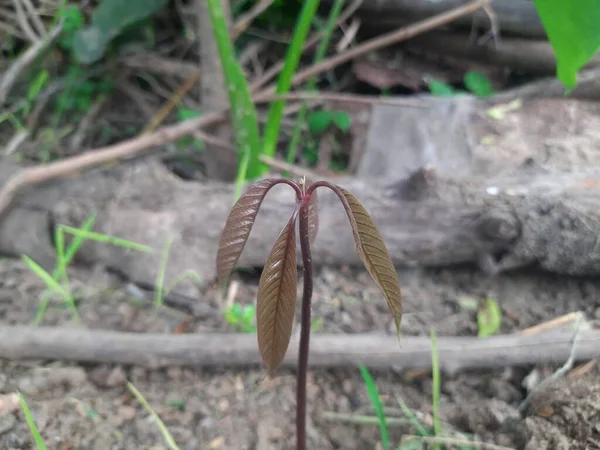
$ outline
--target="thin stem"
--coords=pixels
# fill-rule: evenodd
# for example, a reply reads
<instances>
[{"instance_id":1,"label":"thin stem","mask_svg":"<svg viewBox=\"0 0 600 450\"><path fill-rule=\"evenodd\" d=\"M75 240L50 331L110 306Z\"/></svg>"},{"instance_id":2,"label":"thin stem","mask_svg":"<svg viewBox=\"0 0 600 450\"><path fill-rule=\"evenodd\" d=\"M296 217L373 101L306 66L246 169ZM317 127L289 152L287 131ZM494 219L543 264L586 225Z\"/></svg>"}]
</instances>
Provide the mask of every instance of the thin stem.
<instances>
[{"instance_id":1,"label":"thin stem","mask_svg":"<svg viewBox=\"0 0 600 450\"><path fill-rule=\"evenodd\" d=\"M309 346L311 314L311 302L313 286L312 266L312 262L309 239L309 200L303 199L300 207L299 224L300 245L302 253L303 265L303 280L304 286L302 300L301 325L301 331L299 347L299 357L297 379L297 400L296 417L297 439L297 450L306 450L306 394Z\"/></svg>"}]
</instances>

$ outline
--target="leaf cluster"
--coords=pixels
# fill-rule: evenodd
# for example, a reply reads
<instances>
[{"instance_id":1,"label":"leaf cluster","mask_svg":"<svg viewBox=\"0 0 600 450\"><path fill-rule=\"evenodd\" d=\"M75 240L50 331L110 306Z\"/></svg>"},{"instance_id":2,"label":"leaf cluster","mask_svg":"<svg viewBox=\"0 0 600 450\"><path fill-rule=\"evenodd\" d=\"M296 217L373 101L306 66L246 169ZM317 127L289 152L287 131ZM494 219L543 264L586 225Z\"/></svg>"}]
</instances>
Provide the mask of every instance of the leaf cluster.
<instances>
[{"instance_id":1,"label":"leaf cluster","mask_svg":"<svg viewBox=\"0 0 600 450\"><path fill-rule=\"evenodd\" d=\"M352 229L357 251L365 267L385 296L399 335L402 313L401 292L397 274L388 251L378 229L366 210L354 195L342 187L323 181L308 183L304 179L299 183L286 179L266 179L252 185L237 201L232 208L221 235L217 256L217 271L220 282L225 282L232 272L244 248L266 194L277 184L286 184L293 188L296 194L296 204L286 224L277 238L264 266L259 285L256 314L258 344L262 358L270 373L274 372L282 362L288 347L292 331L296 306L297 287L296 224L298 224L304 266L311 265L310 246L314 244L319 229L317 188L324 187L331 189L338 197L344 208ZM305 297L303 301L311 301Z\"/></svg>"}]
</instances>

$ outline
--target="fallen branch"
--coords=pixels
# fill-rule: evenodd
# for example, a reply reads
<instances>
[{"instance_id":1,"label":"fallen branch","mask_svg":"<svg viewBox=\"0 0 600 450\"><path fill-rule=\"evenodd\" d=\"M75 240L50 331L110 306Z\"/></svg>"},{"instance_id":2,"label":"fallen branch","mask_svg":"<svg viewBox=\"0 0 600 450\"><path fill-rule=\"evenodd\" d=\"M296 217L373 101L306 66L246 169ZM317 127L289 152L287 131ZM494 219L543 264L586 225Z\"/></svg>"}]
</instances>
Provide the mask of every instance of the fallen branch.
<instances>
[{"instance_id":1,"label":"fallen branch","mask_svg":"<svg viewBox=\"0 0 600 450\"><path fill-rule=\"evenodd\" d=\"M467 0L446 0L441 2L436 0L379 0L377 1L365 1L359 10L363 22L376 23L380 25L392 25L396 22L400 25L408 19L420 19L452 10L467 4ZM533 1L529 0L504 0L500 1L493 1L491 5L494 11L499 29L502 35L513 34L529 37L546 39L546 35ZM456 21L454 25L469 29L474 23L481 27L490 26L490 19L485 11L477 11ZM330 3L334 0L326 0L326 3Z\"/></svg>"},{"instance_id":2,"label":"fallen branch","mask_svg":"<svg viewBox=\"0 0 600 450\"><path fill-rule=\"evenodd\" d=\"M35 359L98 363L132 364L152 368L177 366L222 367L258 366L262 363L254 335L229 333L172 335L155 333L146 334L67 328L15 326L0 326L0 358L16 361ZM484 339L472 337L439 337L437 341L440 368L446 373L452 374L465 369L484 368L502 368L515 365L528 365L538 363L561 363L570 356L573 334L561 332L529 336L517 335L501 335ZM362 363L374 369L387 370L393 368L398 370L431 368L431 343L428 337L403 337L400 349L396 336L368 334L314 334L311 339L310 365L321 368L354 367ZM579 338L576 360L600 358L600 331L586 331ZM297 363L297 342L293 337L284 361L285 366L294 368Z\"/></svg>"}]
</instances>

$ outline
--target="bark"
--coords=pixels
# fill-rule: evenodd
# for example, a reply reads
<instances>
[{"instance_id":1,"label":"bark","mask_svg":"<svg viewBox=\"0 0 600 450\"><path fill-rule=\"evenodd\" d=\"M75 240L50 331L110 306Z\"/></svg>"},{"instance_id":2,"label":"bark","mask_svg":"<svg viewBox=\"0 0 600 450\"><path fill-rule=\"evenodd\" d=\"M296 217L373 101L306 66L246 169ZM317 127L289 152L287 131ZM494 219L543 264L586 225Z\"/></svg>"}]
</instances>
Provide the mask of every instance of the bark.
<instances>
[{"instance_id":1,"label":"bark","mask_svg":"<svg viewBox=\"0 0 600 450\"><path fill-rule=\"evenodd\" d=\"M444 266L486 260L484 268L489 269L489 255L503 256L500 265L492 272L518 268L534 263L551 272L576 275L598 275L600 271L600 254L597 243L600 232L599 201L600 169L589 167L560 172L525 169L491 179L487 177L460 179L436 177L429 171L418 172L412 178L386 184L354 179L340 179L339 184L353 192L366 207L379 228L397 266ZM55 222L78 227L92 212L98 213L94 230L150 246L157 250L152 255L103 243L87 241L77 255L81 263L98 263L126 275L131 281L152 286L161 267L160 260L166 241L172 239L166 273L166 284L184 272L194 270L206 283L214 280L217 243L232 201L233 187L228 184L183 182L154 161L126 165L119 170L96 171L82 178L50 183L32 191L17 203L0 225L0 251L14 255L27 254L48 269L52 268L54 260L50 229ZM312 253L315 264L361 264L343 208L332 193L320 191L320 231ZM277 186L267 196L238 265L261 267L293 207L294 193L288 186Z\"/></svg>"},{"instance_id":2,"label":"bark","mask_svg":"<svg viewBox=\"0 0 600 450\"><path fill-rule=\"evenodd\" d=\"M390 139L387 152L376 156L394 170L383 175L371 171L363 178L340 178L334 181L352 191L372 215L397 266L439 267L475 262L491 274L533 264L549 272L576 275L598 275L600 271L600 214L599 201L600 169L589 164L598 158L598 104L561 100L528 101L498 117L488 115L490 103L462 118L472 127L463 143L476 142L465 163L460 159L464 151L458 144L453 154L450 135L446 133L446 146L413 145L424 153L403 166L391 158L399 149L416 150ZM154 286L165 244L172 238L165 274L166 285L186 271L195 271L205 284L214 281L216 248L233 199L233 185L217 182L198 183L179 179L154 159L128 161L118 168L97 170L30 188L22 193L0 222L0 252L11 255L28 255L50 271L54 266L53 228L57 223L78 227L91 213L96 213L95 231L151 246L156 251L150 254L87 240L77 255L79 263L100 264L141 285ZM314 264L361 265L343 207L332 193L320 190L320 231L313 250ZM268 194L238 264L261 268L295 201L292 189L279 185ZM19 168L5 162L0 165L0 184ZM423 122L431 125L424 133L438 133L444 121L440 118ZM180 294L197 296L195 286L181 285ZM547 168L537 164L525 164L529 159L543 162ZM448 114L458 115L454 108L448 108Z\"/></svg>"},{"instance_id":3,"label":"bark","mask_svg":"<svg viewBox=\"0 0 600 450\"><path fill-rule=\"evenodd\" d=\"M153 368L180 366L205 367L244 367L262 365L255 335L229 333L176 335L153 333L133 333L99 330L47 327L0 326L0 358L11 360L57 360L78 362L130 364ZM444 372L450 374L467 369L501 369L509 366L542 363L564 363L572 353L574 333L557 331L532 335L500 335L483 339L472 337L437 337L439 367ZM401 347L396 337L373 334L316 334L311 337L309 366L326 368L355 367L362 363L373 369L390 370L431 369L431 340L427 337L403 337ZM594 359L600 356L600 331L586 331L579 334L574 356L575 361ZM297 338L292 338L282 366L295 368L297 364Z\"/></svg>"}]
</instances>

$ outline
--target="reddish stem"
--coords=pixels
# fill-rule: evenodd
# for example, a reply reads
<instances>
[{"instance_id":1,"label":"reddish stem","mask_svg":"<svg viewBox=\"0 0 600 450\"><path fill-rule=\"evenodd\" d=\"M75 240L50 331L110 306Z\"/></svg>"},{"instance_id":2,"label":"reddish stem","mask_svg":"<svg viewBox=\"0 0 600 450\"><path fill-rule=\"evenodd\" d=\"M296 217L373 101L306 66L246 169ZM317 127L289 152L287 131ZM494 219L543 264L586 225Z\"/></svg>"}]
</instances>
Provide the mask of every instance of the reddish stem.
<instances>
[{"instance_id":1,"label":"reddish stem","mask_svg":"<svg viewBox=\"0 0 600 450\"><path fill-rule=\"evenodd\" d=\"M311 314L311 302L313 286L312 263L311 253L309 239L309 225L308 221L309 211L309 199L304 198L301 203L299 218L299 229L300 245L302 253L303 265L303 289L301 319L301 330L299 348L299 355L297 379L297 405L296 412L297 444L296 446L297 450L306 450L306 406L307 400L306 396L310 330Z\"/></svg>"}]
</instances>

